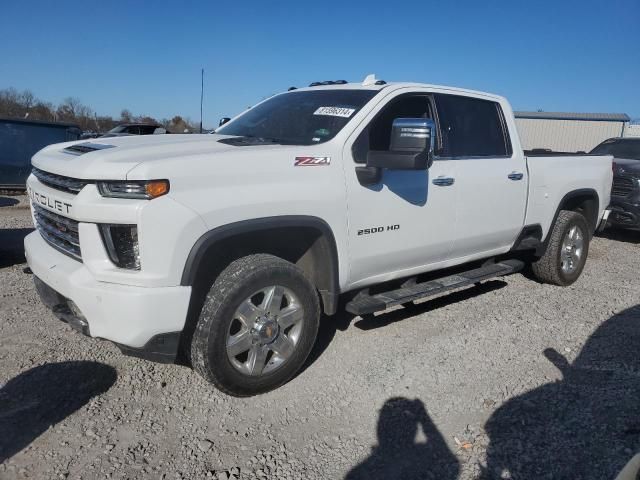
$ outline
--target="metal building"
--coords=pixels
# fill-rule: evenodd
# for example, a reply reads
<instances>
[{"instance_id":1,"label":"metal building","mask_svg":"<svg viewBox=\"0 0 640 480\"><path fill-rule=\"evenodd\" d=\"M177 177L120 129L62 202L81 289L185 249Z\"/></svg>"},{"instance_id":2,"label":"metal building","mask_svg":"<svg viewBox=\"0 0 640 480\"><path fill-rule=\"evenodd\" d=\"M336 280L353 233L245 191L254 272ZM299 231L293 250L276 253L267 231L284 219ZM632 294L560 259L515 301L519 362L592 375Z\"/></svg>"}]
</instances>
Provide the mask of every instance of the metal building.
<instances>
[{"instance_id":1,"label":"metal building","mask_svg":"<svg viewBox=\"0 0 640 480\"><path fill-rule=\"evenodd\" d=\"M640 124L630 124L625 127L624 137L640 137Z\"/></svg>"},{"instance_id":2,"label":"metal building","mask_svg":"<svg viewBox=\"0 0 640 480\"><path fill-rule=\"evenodd\" d=\"M523 148L527 150L538 148L567 152L589 151L605 139L623 136L630 120L629 115L618 113L578 113L556 112L522 112L515 112L516 122Z\"/></svg>"}]
</instances>

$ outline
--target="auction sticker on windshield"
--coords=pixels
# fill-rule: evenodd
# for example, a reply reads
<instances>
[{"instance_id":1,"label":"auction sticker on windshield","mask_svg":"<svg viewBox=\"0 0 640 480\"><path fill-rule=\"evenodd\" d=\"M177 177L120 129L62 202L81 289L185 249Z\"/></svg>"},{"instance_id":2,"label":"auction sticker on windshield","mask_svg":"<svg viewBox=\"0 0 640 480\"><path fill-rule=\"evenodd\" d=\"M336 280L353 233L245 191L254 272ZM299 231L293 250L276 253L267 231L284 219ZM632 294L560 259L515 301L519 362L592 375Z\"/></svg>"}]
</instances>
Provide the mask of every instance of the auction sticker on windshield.
<instances>
[{"instance_id":1,"label":"auction sticker on windshield","mask_svg":"<svg viewBox=\"0 0 640 480\"><path fill-rule=\"evenodd\" d=\"M356 111L352 108L338 107L333 107L325 106L323 107L319 107L314 113L314 115L321 115L341 117L348 118Z\"/></svg>"}]
</instances>

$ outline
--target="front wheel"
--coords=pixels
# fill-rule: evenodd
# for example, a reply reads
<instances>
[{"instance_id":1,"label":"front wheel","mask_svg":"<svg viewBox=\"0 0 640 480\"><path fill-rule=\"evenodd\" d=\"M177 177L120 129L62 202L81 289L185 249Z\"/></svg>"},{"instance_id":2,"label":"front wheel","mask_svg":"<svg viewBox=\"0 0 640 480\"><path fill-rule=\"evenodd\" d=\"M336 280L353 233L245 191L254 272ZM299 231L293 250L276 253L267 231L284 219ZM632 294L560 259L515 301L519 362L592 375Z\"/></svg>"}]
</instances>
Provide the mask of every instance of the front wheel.
<instances>
[{"instance_id":1,"label":"front wheel","mask_svg":"<svg viewBox=\"0 0 640 480\"><path fill-rule=\"evenodd\" d=\"M532 270L536 278L543 282L563 286L567 286L575 282L580 276L585 265L588 254L590 237L589 227L585 217L578 212L561 210L551 232L548 245L543 256L532 264Z\"/></svg>"},{"instance_id":2,"label":"front wheel","mask_svg":"<svg viewBox=\"0 0 640 480\"><path fill-rule=\"evenodd\" d=\"M191 346L192 363L196 371L222 391L235 396L250 396L277 388L292 378L304 364L314 344L319 325L320 311L318 296L314 287L296 265L271 255L257 254L241 258L231 263L219 276L208 293L197 324Z\"/></svg>"}]
</instances>

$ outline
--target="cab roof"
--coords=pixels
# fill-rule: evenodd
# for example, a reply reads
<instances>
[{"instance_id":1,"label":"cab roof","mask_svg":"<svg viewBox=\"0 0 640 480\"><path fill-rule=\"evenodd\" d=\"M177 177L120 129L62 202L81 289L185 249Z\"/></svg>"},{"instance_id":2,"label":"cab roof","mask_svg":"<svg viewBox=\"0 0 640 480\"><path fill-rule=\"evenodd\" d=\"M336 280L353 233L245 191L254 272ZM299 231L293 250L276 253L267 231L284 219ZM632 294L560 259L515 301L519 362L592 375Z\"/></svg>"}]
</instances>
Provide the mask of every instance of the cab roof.
<instances>
[{"instance_id":1,"label":"cab roof","mask_svg":"<svg viewBox=\"0 0 640 480\"><path fill-rule=\"evenodd\" d=\"M389 90L395 90L405 88L425 88L443 90L464 95L472 95L485 97L497 100L503 98L498 95L485 92L455 87L430 84L413 82L386 82L381 84L361 82L363 83L350 82L350 83L320 85L298 88L292 91L336 90L364 90L379 91L384 89Z\"/></svg>"}]
</instances>

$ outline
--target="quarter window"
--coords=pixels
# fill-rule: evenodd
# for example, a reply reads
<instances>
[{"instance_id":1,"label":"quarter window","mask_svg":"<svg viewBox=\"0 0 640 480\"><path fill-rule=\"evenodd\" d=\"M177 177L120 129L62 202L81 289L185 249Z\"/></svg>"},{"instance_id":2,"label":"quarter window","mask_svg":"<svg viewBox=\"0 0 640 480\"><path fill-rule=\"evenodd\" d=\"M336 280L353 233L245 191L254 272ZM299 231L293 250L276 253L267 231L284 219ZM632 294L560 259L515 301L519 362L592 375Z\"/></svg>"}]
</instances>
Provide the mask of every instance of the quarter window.
<instances>
[{"instance_id":1,"label":"quarter window","mask_svg":"<svg viewBox=\"0 0 640 480\"><path fill-rule=\"evenodd\" d=\"M504 123L502 111L499 104L495 102L468 97L451 95L435 94L441 134L441 157L492 156L509 156L512 152L509 138Z\"/></svg>"}]
</instances>

